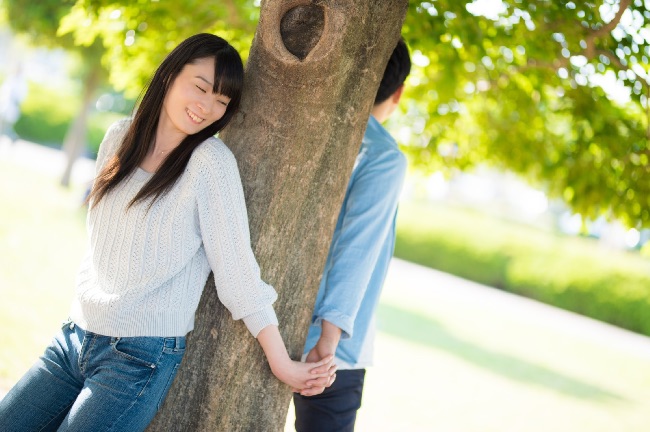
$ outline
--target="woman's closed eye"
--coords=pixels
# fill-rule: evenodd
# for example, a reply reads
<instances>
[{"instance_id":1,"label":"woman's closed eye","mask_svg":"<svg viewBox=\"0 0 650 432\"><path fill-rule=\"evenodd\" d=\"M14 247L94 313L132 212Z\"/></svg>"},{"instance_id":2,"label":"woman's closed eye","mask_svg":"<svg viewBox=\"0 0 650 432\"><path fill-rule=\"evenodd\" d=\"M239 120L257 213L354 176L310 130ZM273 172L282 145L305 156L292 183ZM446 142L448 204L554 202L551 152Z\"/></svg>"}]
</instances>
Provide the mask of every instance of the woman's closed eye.
<instances>
[{"instance_id":1,"label":"woman's closed eye","mask_svg":"<svg viewBox=\"0 0 650 432\"><path fill-rule=\"evenodd\" d=\"M196 88L200 90L201 92L206 93L207 93L205 89L204 89L198 85L196 85Z\"/></svg>"}]
</instances>

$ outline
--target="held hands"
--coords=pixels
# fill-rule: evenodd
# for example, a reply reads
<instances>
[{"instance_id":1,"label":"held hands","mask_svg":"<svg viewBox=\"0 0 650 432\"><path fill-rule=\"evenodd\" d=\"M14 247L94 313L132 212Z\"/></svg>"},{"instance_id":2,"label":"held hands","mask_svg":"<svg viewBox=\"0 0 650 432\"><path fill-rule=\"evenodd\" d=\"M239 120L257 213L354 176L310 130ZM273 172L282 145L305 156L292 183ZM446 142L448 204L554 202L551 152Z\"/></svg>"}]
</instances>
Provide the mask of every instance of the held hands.
<instances>
[{"instance_id":1,"label":"held hands","mask_svg":"<svg viewBox=\"0 0 650 432\"><path fill-rule=\"evenodd\" d=\"M322 393L335 379L336 366L333 362L334 356L329 355L316 362L312 362L304 363L291 360L287 363L283 362L279 367L271 367L272 371L277 378L291 387L293 392L299 393L304 396L312 396ZM330 383L326 385L316 385L321 382Z\"/></svg>"},{"instance_id":2,"label":"held hands","mask_svg":"<svg viewBox=\"0 0 650 432\"><path fill-rule=\"evenodd\" d=\"M322 328L321 335L317 343L309 352L306 358L306 362L320 362L328 358L333 358L341 336L341 330L333 324L323 319L321 324ZM304 396L311 396L319 394L323 392L325 388L331 386L336 377L334 368L329 376L315 376L310 380L306 382L309 387L308 392L299 392Z\"/></svg>"},{"instance_id":3,"label":"held hands","mask_svg":"<svg viewBox=\"0 0 650 432\"><path fill-rule=\"evenodd\" d=\"M320 362L328 358L333 358L338 342L338 338L330 338L323 334L317 343L309 352L306 358L306 362ZM309 394L301 393L304 396L311 396L319 394L323 392L325 388L331 386L336 378L336 374L332 373L331 375L323 377L321 376L316 376L306 382L309 387L310 385L310 390ZM306 363L310 365L314 363ZM332 371L335 372L336 368Z\"/></svg>"},{"instance_id":4,"label":"held hands","mask_svg":"<svg viewBox=\"0 0 650 432\"><path fill-rule=\"evenodd\" d=\"M294 392L298 392L305 396L311 396L319 394L334 381L336 366L333 362L334 355L325 356L313 362L304 363L291 360L276 325L269 325L259 332L257 339L265 353L273 374L279 379L290 386ZM328 383L323 386L323 382Z\"/></svg>"}]
</instances>

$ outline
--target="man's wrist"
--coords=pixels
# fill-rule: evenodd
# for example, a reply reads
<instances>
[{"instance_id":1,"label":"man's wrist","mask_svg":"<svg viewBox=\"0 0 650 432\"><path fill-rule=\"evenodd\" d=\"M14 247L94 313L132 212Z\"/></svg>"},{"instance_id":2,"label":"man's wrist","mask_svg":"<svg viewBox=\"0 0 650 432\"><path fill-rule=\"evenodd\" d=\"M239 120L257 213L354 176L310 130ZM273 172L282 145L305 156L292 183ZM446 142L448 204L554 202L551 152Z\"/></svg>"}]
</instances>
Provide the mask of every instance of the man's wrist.
<instances>
[{"instance_id":1,"label":"man's wrist","mask_svg":"<svg viewBox=\"0 0 650 432\"><path fill-rule=\"evenodd\" d=\"M320 339L319 342L321 345L325 345L333 350L335 350L340 340L342 332L340 328L330 322L326 320L323 320L321 326L322 326Z\"/></svg>"}]
</instances>

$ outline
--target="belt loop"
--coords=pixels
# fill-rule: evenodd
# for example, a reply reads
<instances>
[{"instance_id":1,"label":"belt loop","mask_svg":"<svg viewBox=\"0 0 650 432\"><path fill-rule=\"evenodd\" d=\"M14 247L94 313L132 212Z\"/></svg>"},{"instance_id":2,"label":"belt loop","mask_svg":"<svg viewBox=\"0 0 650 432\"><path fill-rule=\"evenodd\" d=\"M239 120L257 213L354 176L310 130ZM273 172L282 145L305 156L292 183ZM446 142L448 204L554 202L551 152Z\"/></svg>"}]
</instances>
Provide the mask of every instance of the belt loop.
<instances>
[{"instance_id":1,"label":"belt loop","mask_svg":"<svg viewBox=\"0 0 650 432\"><path fill-rule=\"evenodd\" d=\"M180 337L176 336L178 337L175 337L175 344L174 351L177 352L180 348Z\"/></svg>"}]
</instances>

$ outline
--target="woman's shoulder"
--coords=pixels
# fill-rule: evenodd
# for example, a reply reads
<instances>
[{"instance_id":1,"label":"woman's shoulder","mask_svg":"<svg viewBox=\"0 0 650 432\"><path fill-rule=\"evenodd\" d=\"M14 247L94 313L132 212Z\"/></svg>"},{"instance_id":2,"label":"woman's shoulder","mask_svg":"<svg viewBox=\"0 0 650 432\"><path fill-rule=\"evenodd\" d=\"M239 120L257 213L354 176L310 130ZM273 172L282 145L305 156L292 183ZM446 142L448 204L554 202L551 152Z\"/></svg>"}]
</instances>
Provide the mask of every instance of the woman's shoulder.
<instances>
[{"instance_id":1,"label":"woman's shoulder","mask_svg":"<svg viewBox=\"0 0 650 432\"><path fill-rule=\"evenodd\" d=\"M192 160L196 160L197 163L201 164L220 165L224 164L229 165L236 163L234 156L230 149L225 144L222 140L216 137L210 137L198 146L193 153Z\"/></svg>"},{"instance_id":2,"label":"woman's shoulder","mask_svg":"<svg viewBox=\"0 0 650 432\"><path fill-rule=\"evenodd\" d=\"M194 150L186 169L186 172L192 180L201 189L207 188L212 190L224 181L229 181L233 179L239 179L239 169L235 158L231 151L220 139L212 137L203 142Z\"/></svg>"},{"instance_id":3,"label":"woman's shoulder","mask_svg":"<svg viewBox=\"0 0 650 432\"><path fill-rule=\"evenodd\" d=\"M103 167L107 160L115 154L125 135L128 130L131 123L131 118L124 118L113 123L109 126L99 147L97 158L97 163L99 167Z\"/></svg>"},{"instance_id":4,"label":"woman's shoulder","mask_svg":"<svg viewBox=\"0 0 650 432\"><path fill-rule=\"evenodd\" d=\"M116 138L123 137L127 131L131 124L133 118L127 117L116 121L110 125L106 133L107 138L115 139Z\"/></svg>"}]
</instances>

